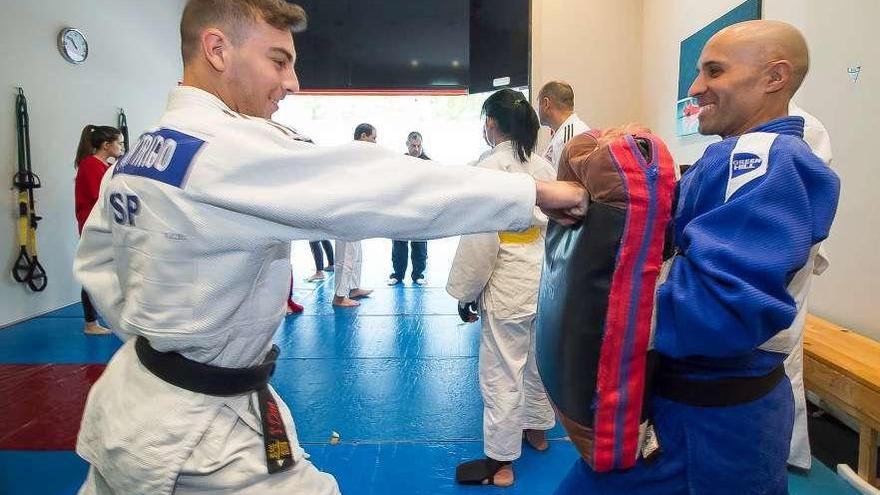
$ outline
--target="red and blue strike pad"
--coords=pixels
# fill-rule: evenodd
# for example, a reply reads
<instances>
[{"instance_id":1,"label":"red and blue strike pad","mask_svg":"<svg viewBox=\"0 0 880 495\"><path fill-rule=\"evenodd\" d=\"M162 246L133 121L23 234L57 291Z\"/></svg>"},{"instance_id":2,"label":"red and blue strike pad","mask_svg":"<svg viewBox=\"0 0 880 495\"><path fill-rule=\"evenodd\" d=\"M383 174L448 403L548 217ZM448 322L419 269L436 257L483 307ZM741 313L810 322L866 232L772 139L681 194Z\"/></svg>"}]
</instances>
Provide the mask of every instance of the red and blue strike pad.
<instances>
[{"instance_id":1,"label":"red and blue strike pad","mask_svg":"<svg viewBox=\"0 0 880 495\"><path fill-rule=\"evenodd\" d=\"M591 199L583 223L573 228L552 224L548 227L544 269L540 291L537 330L537 361L543 382L564 427L583 458L597 472L634 467L639 453L640 426L645 418L645 392L649 370L648 348L651 339L654 294L663 259L666 233L671 221L675 182L675 166L667 147L659 138L646 132L591 131L571 139L560 162L559 179L579 181L587 190Z\"/></svg>"}]
</instances>

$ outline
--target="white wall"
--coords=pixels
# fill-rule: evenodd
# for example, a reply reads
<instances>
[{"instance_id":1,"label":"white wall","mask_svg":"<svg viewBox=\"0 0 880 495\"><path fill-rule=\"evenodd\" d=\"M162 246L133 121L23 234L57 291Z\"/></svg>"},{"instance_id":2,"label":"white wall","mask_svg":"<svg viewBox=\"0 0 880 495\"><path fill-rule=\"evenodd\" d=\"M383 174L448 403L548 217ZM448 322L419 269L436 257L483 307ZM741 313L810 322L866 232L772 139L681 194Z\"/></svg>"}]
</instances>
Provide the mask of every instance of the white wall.
<instances>
[{"instance_id":1,"label":"white wall","mask_svg":"<svg viewBox=\"0 0 880 495\"><path fill-rule=\"evenodd\" d=\"M640 106L642 7L642 0L532 0L532 84L534 101L540 88L546 81L560 79L569 82L575 91L575 110L590 127L607 127L638 120L640 116Z\"/></svg>"},{"instance_id":2,"label":"white wall","mask_svg":"<svg viewBox=\"0 0 880 495\"><path fill-rule=\"evenodd\" d=\"M880 112L880 82L877 75L880 64L880 53L873 35L876 19L880 19L880 3L875 0L764 0L764 18L790 22L803 30L811 49L811 71L796 99L799 105L822 120L831 135L836 169L842 180L842 190L838 213L831 236L826 245L832 258L831 268L814 283L811 312L880 340L880 306L877 302L880 289L880 223L875 216L880 209L880 197L877 193L880 176L874 142L875 122ZM674 108L677 91L679 42L743 0L644 0L641 91L643 120L667 141L678 163L693 163L712 139L698 136L675 137ZM861 79L856 83L851 83L846 67L862 65Z\"/></svg>"},{"instance_id":3,"label":"white wall","mask_svg":"<svg viewBox=\"0 0 880 495\"><path fill-rule=\"evenodd\" d=\"M185 0L78 0L44 0L38 1L0 0L0 156L0 178L9 188L17 163L14 97L17 86L22 86L28 98L33 169L41 177L43 188L36 190L37 211L43 218L37 233L40 259L49 276L49 285L43 293L34 293L12 279L9 270L18 254L16 192L9 189L0 214L0 235L3 251L0 281L0 326L63 306L78 300L79 289L70 273L77 240L77 233L73 207L73 161L81 129L87 123L115 126L118 107L125 107L132 139L159 117L164 107L168 90L175 85L181 74L178 25ZM56 47L57 32L67 25L83 30L89 42L90 56L85 65L75 66L63 61Z\"/></svg>"}]
</instances>

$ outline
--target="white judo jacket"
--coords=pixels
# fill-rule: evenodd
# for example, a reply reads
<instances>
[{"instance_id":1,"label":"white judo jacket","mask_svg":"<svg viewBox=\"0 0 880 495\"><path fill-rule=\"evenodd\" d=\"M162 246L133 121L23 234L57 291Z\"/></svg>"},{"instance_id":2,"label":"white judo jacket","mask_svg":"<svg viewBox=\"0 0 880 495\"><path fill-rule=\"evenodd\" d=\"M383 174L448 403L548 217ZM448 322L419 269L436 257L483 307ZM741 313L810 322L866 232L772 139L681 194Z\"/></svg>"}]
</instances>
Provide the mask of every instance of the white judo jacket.
<instances>
[{"instance_id":1,"label":"white judo jacket","mask_svg":"<svg viewBox=\"0 0 880 495\"><path fill-rule=\"evenodd\" d=\"M447 283L447 292L461 302L479 301L481 309L503 319L534 315L537 310L537 296L543 264L545 232L548 218L537 208L533 208L532 227L523 232L495 232L462 236L457 249ZM539 180L553 180L556 174L549 162L534 152L526 163L519 160L510 141L505 141L483 155L475 166L479 168L504 171L510 173L524 172Z\"/></svg>"},{"instance_id":2,"label":"white judo jacket","mask_svg":"<svg viewBox=\"0 0 880 495\"><path fill-rule=\"evenodd\" d=\"M165 114L103 178L100 198L84 228L74 263L75 274L115 333L127 340L89 393L76 451L102 473L118 493L171 494L179 469L221 408L229 407L258 434L262 431L252 394L238 397L216 397L190 392L162 381L145 369L136 358L132 336L145 336L158 351L175 351L198 362L227 367L250 367L262 361L282 318L290 281L289 244L293 239L434 238L474 232L526 229L535 223L535 181L527 174L507 174L478 168L441 166L393 153L372 144L356 142L331 148L313 146L293 131L268 120L236 114L212 94L190 87L178 87L171 92ZM304 457L289 414L284 417L295 461Z\"/></svg>"}]
</instances>

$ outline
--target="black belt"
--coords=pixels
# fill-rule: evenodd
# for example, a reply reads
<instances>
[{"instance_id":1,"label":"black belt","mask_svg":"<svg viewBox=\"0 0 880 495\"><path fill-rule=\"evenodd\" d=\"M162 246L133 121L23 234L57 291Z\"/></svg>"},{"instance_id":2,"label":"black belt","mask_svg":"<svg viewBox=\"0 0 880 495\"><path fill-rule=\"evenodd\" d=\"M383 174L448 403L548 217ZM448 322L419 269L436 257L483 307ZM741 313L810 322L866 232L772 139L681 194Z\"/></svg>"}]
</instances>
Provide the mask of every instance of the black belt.
<instances>
[{"instance_id":1,"label":"black belt","mask_svg":"<svg viewBox=\"0 0 880 495\"><path fill-rule=\"evenodd\" d=\"M725 407L738 405L756 400L770 393L785 376L784 366L780 364L769 373L763 376L714 379L702 380L687 378L673 374L665 374L661 371L655 379L654 388L656 394L664 398L689 405L703 407Z\"/></svg>"},{"instance_id":2,"label":"black belt","mask_svg":"<svg viewBox=\"0 0 880 495\"><path fill-rule=\"evenodd\" d=\"M267 459L267 466L270 474L289 469L294 465L289 441L283 424L278 405L268 387L269 380L274 372L279 350L274 344L263 362L259 365L247 368L228 368L209 365L191 360L175 352L161 352L154 349L146 338L138 336L136 340L135 349L140 362L152 373L165 382L190 391L215 396L233 396L257 392L263 428L264 445Z\"/></svg>"}]
</instances>

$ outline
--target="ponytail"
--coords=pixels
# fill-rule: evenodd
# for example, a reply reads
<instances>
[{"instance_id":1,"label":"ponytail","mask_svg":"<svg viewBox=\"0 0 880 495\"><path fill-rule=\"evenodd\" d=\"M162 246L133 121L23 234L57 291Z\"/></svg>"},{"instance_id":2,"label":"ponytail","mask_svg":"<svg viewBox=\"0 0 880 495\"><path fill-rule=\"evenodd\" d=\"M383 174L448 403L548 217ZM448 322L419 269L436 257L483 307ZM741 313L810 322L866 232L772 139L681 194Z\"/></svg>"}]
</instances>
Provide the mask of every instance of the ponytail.
<instances>
[{"instance_id":1,"label":"ponytail","mask_svg":"<svg viewBox=\"0 0 880 495\"><path fill-rule=\"evenodd\" d=\"M90 155L95 154L100 147L106 142L111 142L116 140L121 136L121 132L117 128L109 126L97 126L89 124L83 128L77 149L75 161L75 169L83 159Z\"/></svg>"},{"instance_id":2,"label":"ponytail","mask_svg":"<svg viewBox=\"0 0 880 495\"><path fill-rule=\"evenodd\" d=\"M537 136L540 126L539 120L534 110L523 96L514 103L514 118L512 122L510 135L515 145L520 160L524 162L528 159L535 148L537 140Z\"/></svg>"},{"instance_id":3,"label":"ponytail","mask_svg":"<svg viewBox=\"0 0 880 495\"><path fill-rule=\"evenodd\" d=\"M513 144L516 154L520 161L524 162L528 160L535 148L540 124L534 109L520 92L509 89L502 89L491 95L484 103L482 109L482 114L495 120L499 127L500 131L509 137Z\"/></svg>"},{"instance_id":4,"label":"ponytail","mask_svg":"<svg viewBox=\"0 0 880 495\"><path fill-rule=\"evenodd\" d=\"M82 159L94 153L94 149L91 144L91 133L93 132L94 126L89 124L83 128L76 154L75 167L77 167Z\"/></svg>"}]
</instances>

